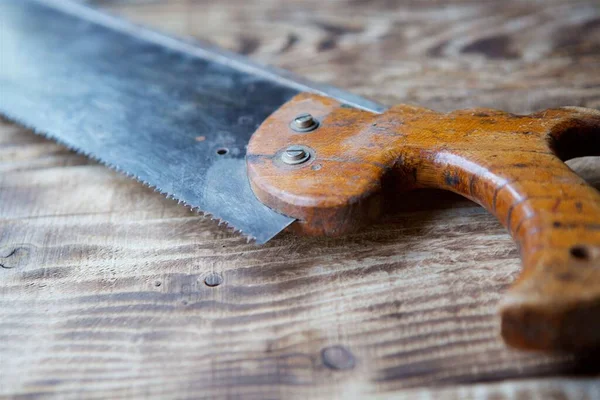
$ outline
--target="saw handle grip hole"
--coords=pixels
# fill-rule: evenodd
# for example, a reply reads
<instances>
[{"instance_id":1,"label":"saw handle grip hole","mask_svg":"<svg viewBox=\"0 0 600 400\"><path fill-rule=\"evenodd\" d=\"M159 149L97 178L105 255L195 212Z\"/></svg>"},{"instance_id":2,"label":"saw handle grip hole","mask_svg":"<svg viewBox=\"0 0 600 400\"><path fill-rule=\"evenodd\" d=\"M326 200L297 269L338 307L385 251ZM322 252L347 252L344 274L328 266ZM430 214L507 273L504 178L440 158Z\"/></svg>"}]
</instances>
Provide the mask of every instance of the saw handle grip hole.
<instances>
[{"instance_id":1,"label":"saw handle grip hole","mask_svg":"<svg viewBox=\"0 0 600 400\"><path fill-rule=\"evenodd\" d=\"M219 155L225 155L229 153L229 149L227 148L220 148L216 150L216 153Z\"/></svg>"}]
</instances>

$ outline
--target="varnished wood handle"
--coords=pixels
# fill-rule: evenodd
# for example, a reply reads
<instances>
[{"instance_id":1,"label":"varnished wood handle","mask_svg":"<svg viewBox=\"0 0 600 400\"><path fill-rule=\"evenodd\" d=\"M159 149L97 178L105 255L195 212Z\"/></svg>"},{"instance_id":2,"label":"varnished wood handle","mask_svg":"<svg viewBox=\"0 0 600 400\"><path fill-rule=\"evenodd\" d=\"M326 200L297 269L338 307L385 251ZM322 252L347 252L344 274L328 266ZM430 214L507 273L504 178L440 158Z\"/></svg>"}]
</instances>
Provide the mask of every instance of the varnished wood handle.
<instances>
[{"instance_id":1,"label":"varnished wood handle","mask_svg":"<svg viewBox=\"0 0 600 400\"><path fill-rule=\"evenodd\" d=\"M307 234L338 235L355 229L381 215L389 185L407 190L418 188L441 188L461 194L479 203L495 215L508 228L521 250L524 270L501 304L502 334L507 343L518 348L549 350L580 350L600 346L600 194L569 169L563 161L578 156L600 154L600 113L594 110L575 108L560 108L526 116L519 116L488 109L465 110L444 114L413 106L397 106L380 115L349 108L330 99L304 93L295 98L271 116L253 136L248 149L248 172L255 194L267 205L283 213L299 219L294 229ZM307 162L292 166L281 162L282 151L291 145L303 145L312 156ZM288 125L300 113L310 113L321 122L319 128L309 133L295 133Z\"/></svg>"}]
</instances>

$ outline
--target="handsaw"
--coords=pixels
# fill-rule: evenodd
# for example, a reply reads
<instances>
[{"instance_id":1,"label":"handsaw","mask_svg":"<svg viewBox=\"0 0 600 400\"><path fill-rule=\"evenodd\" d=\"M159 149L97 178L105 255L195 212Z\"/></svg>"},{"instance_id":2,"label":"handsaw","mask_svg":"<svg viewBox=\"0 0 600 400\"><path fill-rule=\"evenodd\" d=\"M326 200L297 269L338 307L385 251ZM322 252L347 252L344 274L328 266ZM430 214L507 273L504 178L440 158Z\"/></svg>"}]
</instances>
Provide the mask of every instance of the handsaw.
<instances>
[{"instance_id":1,"label":"handsaw","mask_svg":"<svg viewBox=\"0 0 600 400\"><path fill-rule=\"evenodd\" d=\"M523 116L482 108L442 114L421 107L402 105L389 108L333 87L313 83L281 70L260 66L243 57L201 43L169 37L100 12L85 5L65 0L0 0L0 112L8 118L79 151L243 232L262 244L284 229L311 235L343 235L379 218L393 192L429 187L453 191L483 205L507 227L521 249L524 270L506 296L500 308L502 337L511 346L527 349L580 351L600 346L600 195L563 163L570 158L600 154L600 111L569 106Z\"/></svg>"}]
</instances>

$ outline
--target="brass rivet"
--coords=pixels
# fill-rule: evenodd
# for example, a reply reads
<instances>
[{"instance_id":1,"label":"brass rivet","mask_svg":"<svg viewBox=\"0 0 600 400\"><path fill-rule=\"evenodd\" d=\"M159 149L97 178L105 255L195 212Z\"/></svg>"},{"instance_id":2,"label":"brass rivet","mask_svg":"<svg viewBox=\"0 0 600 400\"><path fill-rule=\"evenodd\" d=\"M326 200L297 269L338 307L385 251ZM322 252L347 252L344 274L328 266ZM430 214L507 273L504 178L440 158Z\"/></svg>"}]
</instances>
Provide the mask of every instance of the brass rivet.
<instances>
[{"instance_id":1,"label":"brass rivet","mask_svg":"<svg viewBox=\"0 0 600 400\"><path fill-rule=\"evenodd\" d=\"M290 146L282 152L281 158L283 162L289 165L295 165L303 163L310 159L310 152L303 146L297 145Z\"/></svg>"},{"instance_id":2,"label":"brass rivet","mask_svg":"<svg viewBox=\"0 0 600 400\"><path fill-rule=\"evenodd\" d=\"M319 123L311 114L307 113L303 113L295 117L293 121L291 122L290 126L294 131L301 132L309 132L316 129L319 125Z\"/></svg>"}]
</instances>

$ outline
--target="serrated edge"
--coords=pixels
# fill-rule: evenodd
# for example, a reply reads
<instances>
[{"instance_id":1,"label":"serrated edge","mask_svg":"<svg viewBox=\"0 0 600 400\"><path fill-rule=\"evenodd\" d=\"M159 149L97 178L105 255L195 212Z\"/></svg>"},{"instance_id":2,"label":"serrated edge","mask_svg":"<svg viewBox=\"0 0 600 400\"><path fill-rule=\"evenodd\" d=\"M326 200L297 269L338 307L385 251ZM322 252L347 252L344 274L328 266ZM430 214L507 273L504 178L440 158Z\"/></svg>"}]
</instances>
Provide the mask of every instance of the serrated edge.
<instances>
[{"instance_id":1,"label":"serrated edge","mask_svg":"<svg viewBox=\"0 0 600 400\"><path fill-rule=\"evenodd\" d=\"M30 124L25 122L20 118L12 115L4 110L0 110L0 115L10 122L19 125L24 128L45 139L53 141L73 152L90 159L114 171L138 182L169 199L176 200L179 205L183 205L201 216L217 222L217 226L220 227L224 224L224 228L233 233L241 234L245 238L247 243L253 242L258 244L256 237L251 234L247 233L225 220L207 211L202 210L198 206L194 206L180 199L173 194L162 190L157 185L151 184L140 177L104 160L92 153L77 147L68 143L58 136L40 129Z\"/></svg>"}]
</instances>

